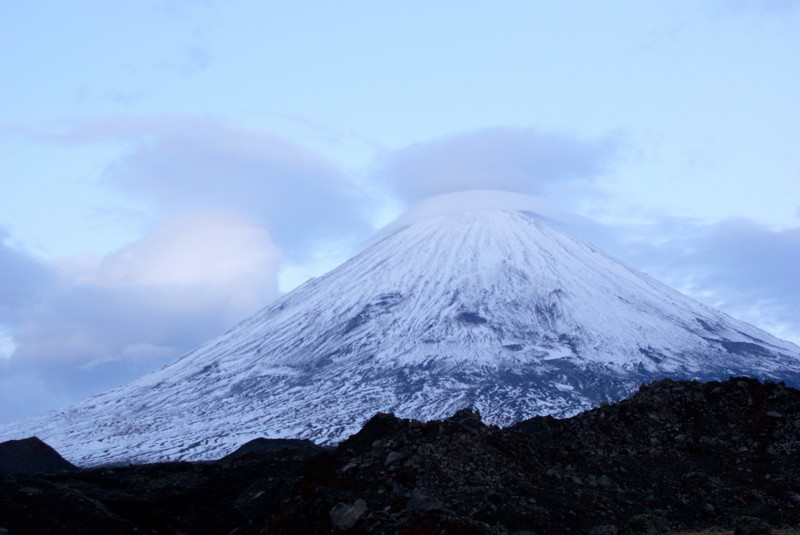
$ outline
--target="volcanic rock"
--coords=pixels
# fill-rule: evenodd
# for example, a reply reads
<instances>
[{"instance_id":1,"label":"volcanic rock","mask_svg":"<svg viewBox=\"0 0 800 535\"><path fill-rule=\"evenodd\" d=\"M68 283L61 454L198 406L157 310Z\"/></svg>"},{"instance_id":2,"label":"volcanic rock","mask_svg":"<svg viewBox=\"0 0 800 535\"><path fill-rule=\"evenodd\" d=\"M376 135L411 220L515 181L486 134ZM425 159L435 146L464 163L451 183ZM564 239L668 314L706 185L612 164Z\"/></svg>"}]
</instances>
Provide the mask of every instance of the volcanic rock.
<instances>
[{"instance_id":1,"label":"volcanic rock","mask_svg":"<svg viewBox=\"0 0 800 535\"><path fill-rule=\"evenodd\" d=\"M13 440L0 443L0 474L21 474L41 472L78 470L75 466L67 461L54 449L35 436L20 440Z\"/></svg>"}]
</instances>

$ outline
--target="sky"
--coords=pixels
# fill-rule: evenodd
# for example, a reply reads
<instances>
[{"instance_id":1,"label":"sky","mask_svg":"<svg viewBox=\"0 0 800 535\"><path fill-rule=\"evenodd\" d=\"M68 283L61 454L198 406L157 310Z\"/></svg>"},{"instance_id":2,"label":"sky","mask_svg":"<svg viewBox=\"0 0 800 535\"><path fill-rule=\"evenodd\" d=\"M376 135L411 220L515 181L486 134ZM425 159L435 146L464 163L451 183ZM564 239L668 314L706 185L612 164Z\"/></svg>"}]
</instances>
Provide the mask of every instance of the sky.
<instances>
[{"instance_id":1,"label":"sky","mask_svg":"<svg viewBox=\"0 0 800 535\"><path fill-rule=\"evenodd\" d=\"M512 206L534 204L544 212L564 214L575 235L702 302L800 344L800 65L800 0L532 1L522 0L421 2L201 0L32 1L0 3L0 395L0 422L51 410L133 380L219 334L310 277L320 275L362 249L379 230L396 219L473 207L481 199Z\"/></svg>"}]
</instances>

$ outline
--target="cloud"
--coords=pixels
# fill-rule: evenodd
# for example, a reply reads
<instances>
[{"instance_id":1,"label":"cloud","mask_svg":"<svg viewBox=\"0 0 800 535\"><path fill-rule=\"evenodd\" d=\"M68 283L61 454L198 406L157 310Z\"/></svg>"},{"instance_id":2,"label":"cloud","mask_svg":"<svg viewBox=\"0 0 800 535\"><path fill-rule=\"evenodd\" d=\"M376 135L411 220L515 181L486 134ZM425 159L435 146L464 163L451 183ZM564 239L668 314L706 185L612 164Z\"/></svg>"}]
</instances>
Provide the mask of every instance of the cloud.
<instances>
[{"instance_id":1,"label":"cloud","mask_svg":"<svg viewBox=\"0 0 800 535\"><path fill-rule=\"evenodd\" d=\"M0 369L0 422L9 421L30 416L32 411L43 410L61 406L73 400L70 396L64 397L54 392L50 385L46 384L35 371L28 371L10 374Z\"/></svg>"},{"instance_id":2,"label":"cloud","mask_svg":"<svg viewBox=\"0 0 800 535\"><path fill-rule=\"evenodd\" d=\"M44 139L61 144L84 144L113 141L122 142L132 147L104 171L102 181L106 186L153 203L158 213L167 214L222 208L256 217L268 228L273 239L289 256L302 257L324 242L365 234L370 230L365 218L365 198L346 174L320 154L271 133L226 125L215 120L188 116L158 115L148 117L121 115L70 124L58 131L49 133Z\"/></svg>"},{"instance_id":3,"label":"cloud","mask_svg":"<svg viewBox=\"0 0 800 535\"><path fill-rule=\"evenodd\" d=\"M795 304L800 301L800 287L797 276L800 271L800 227L775 230L746 219L733 219L711 224L689 219L663 217L646 226L616 229L616 236L627 236L614 247L622 258L646 271L666 283L710 305L725 311L737 318L753 323L774 334L800 344L800 310Z\"/></svg>"},{"instance_id":4,"label":"cloud","mask_svg":"<svg viewBox=\"0 0 800 535\"><path fill-rule=\"evenodd\" d=\"M541 195L554 187L562 188L568 184L587 184L602 174L616 155L620 146L620 137L612 135L601 138L586 140L562 134L542 132L531 129L491 128L412 145L389 155L380 176L398 196L407 201L413 201L432 196L466 190L500 190Z\"/></svg>"},{"instance_id":5,"label":"cloud","mask_svg":"<svg viewBox=\"0 0 800 535\"><path fill-rule=\"evenodd\" d=\"M0 227L0 326L18 321L20 310L30 306L35 301L37 294L53 282L54 278L53 272L40 261L23 250L10 244L10 234Z\"/></svg>"},{"instance_id":6,"label":"cloud","mask_svg":"<svg viewBox=\"0 0 800 535\"><path fill-rule=\"evenodd\" d=\"M40 260L10 243L10 234L0 227L0 421L30 414L31 407L51 407L58 402L43 386L36 371L19 372L11 369L12 359L17 348L14 333L27 312L35 307L41 294L49 290L55 282L55 273ZM45 398L48 398L44 405L39 405Z\"/></svg>"},{"instance_id":7,"label":"cloud","mask_svg":"<svg viewBox=\"0 0 800 535\"><path fill-rule=\"evenodd\" d=\"M596 223L574 214L562 210L544 198L530 195L498 190L471 190L445 194L426 198L413 204L390 223L379 230L368 240L367 245L374 244L401 229L421 221L438 217L443 217L470 211L495 210L522 211L529 212L551 225L571 234L587 233L596 229Z\"/></svg>"},{"instance_id":8,"label":"cloud","mask_svg":"<svg viewBox=\"0 0 800 535\"><path fill-rule=\"evenodd\" d=\"M94 262L28 263L38 272L55 272L57 281L44 284L41 277L31 282L23 298L14 298L14 314L9 323L13 353L4 360L0 373L0 383L14 391L13 384L42 385L42 390L50 393L27 407L45 410L52 401L74 401L90 394L122 384L174 359L258 310L276 296L280 250L273 244L267 231L246 217L235 213L213 211L185 214L161 221L139 240ZM4 273L12 284L28 277L21 269ZM0 420L16 416L10 408L0 407Z\"/></svg>"},{"instance_id":9,"label":"cloud","mask_svg":"<svg viewBox=\"0 0 800 535\"><path fill-rule=\"evenodd\" d=\"M252 287L263 278L275 273L280 256L267 231L250 219L234 212L213 211L184 214L160 222L143 238L137 242L105 257L93 273L83 276L81 282L107 286L116 286L130 284L164 285L227 284L234 282ZM273 280L267 292L274 296L275 290Z\"/></svg>"}]
</instances>

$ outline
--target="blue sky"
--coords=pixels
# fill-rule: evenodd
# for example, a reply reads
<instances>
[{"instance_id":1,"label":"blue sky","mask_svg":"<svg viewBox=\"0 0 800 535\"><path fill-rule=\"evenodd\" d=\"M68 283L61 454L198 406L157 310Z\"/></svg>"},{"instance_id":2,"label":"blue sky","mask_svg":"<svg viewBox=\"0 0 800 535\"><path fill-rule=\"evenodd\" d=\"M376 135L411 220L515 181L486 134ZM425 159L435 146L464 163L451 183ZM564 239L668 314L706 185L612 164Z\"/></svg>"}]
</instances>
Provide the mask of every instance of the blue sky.
<instances>
[{"instance_id":1,"label":"blue sky","mask_svg":"<svg viewBox=\"0 0 800 535\"><path fill-rule=\"evenodd\" d=\"M171 360L236 323L284 291L342 261L403 210L432 196L467 190L500 190L535 196L552 207L584 217L581 235L633 266L709 304L796 342L800 342L800 150L800 32L800 2L793 0L491 2L284 2L177 0L59 2L34 0L0 5L0 180L0 421L53 408L128 381Z\"/></svg>"}]
</instances>

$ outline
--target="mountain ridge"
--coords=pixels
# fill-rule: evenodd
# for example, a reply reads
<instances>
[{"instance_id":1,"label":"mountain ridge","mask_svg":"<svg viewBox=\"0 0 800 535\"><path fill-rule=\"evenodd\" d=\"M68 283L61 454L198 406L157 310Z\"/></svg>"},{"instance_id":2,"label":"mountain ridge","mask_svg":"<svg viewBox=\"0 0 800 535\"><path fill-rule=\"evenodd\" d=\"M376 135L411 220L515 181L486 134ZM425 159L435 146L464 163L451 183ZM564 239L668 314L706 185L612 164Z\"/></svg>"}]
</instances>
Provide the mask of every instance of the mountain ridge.
<instances>
[{"instance_id":1,"label":"mountain ridge","mask_svg":"<svg viewBox=\"0 0 800 535\"><path fill-rule=\"evenodd\" d=\"M392 412L403 418L439 419L467 406L479 410L489 424L504 425L539 414L568 416L605 401L620 399L643 383L664 377L708 380L747 375L800 384L800 348L699 303L626 266L593 247L520 212L476 211L423 221L397 231L325 275L311 280L220 336L149 376L54 413L0 429L0 439L16 431L39 435L70 459L80 463L212 458L229 452L235 445L260 436L307 439L330 444L348 437L373 412Z\"/></svg>"}]
</instances>

